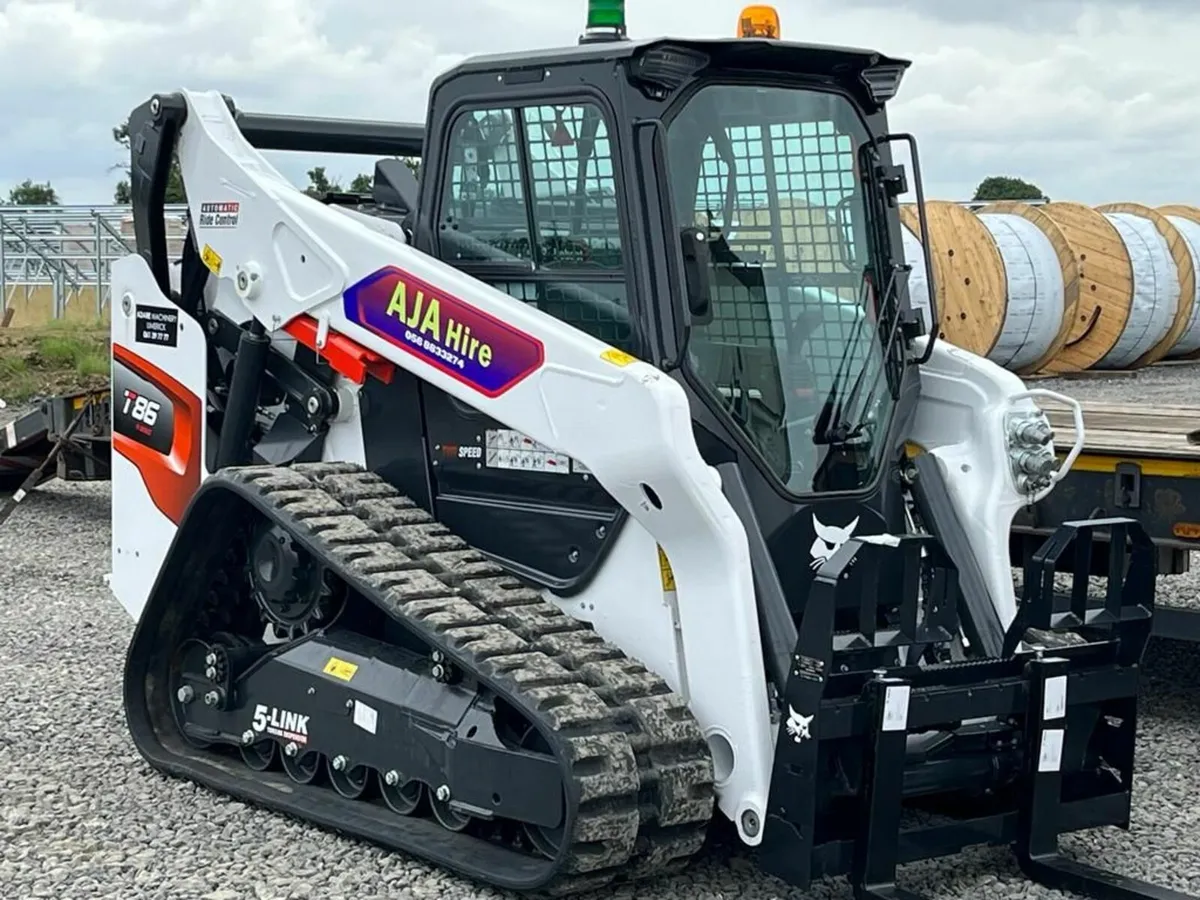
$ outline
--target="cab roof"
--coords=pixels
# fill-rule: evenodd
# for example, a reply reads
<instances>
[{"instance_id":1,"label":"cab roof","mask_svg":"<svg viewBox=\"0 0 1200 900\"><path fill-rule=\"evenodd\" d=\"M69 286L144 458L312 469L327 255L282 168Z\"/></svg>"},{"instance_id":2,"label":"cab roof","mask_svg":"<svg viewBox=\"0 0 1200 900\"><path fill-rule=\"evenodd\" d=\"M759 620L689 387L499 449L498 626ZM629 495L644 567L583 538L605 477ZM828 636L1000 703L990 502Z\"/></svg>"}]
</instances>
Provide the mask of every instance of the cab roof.
<instances>
[{"instance_id":1,"label":"cab roof","mask_svg":"<svg viewBox=\"0 0 1200 900\"><path fill-rule=\"evenodd\" d=\"M878 65L891 65L907 69L911 64L910 60L886 56L875 50L754 38L682 39L661 37L652 39L604 41L565 47L537 49L512 53L475 55L467 58L443 74L439 81L467 74L505 72L540 67L610 61L615 62L633 58L657 48L681 49L706 56L710 66L729 69L755 69L825 76L856 78L863 70Z\"/></svg>"}]
</instances>

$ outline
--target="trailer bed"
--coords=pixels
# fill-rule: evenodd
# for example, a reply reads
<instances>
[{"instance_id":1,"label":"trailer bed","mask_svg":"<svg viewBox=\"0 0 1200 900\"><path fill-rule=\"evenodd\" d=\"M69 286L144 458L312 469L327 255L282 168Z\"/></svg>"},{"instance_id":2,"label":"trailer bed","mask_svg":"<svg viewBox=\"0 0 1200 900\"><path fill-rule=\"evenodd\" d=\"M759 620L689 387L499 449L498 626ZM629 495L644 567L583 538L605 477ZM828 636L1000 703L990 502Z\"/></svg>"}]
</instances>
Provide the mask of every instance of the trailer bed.
<instances>
[{"instance_id":1,"label":"trailer bed","mask_svg":"<svg viewBox=\"0 0 1200 900\"><path fill-rule=\"evenodd\" d=\"M48 457L56 444L78 415L82 419L40 481L55 477L68 481L103 481L111 478L111 419L109 390L66 394L47 398L32 406L0 409L0 491L16 491Z\"/></svg>"},{"instance_id":2,"label":"trailer bed","mask_svg":"<svg viewBox=\"0 0 1200 900\"><path fill-rule=\"evenodd\" d=\"M1095 374L1044 385L1079 400L1083 413L1085 435L1083 449L1065 478L1045 500L1015 516L1010 543L1014 565L1019 566L1059 522L1104 515L1125 516L1138 520L1156 545L1158 574L1179 575L1190 570L1192 553L1200 552L1200 399L1196 406L1179 405L1179 400L1194 394L1200 398L1200 365L1172 364L1133 373ZM1154 620L1154 634L1200 642L1200 597L1190 604L1158 607ZM1055 446L1060 458L1065 457L1076 437L1071 407L1039 396L1036 401L1045 411L1054 431ZM1094 559L1093 575L1106 575L1106 552Z\"/></svg>"},{"instance_id":3,"label":"trailer bed","mask_svg":"<svg viewBox=\"0 0 1200 900\"><path fill-rule=\"evenodd\" d=\"M1088 455L1109 455L1200 460L1200 407L1162 405L1151 401L1141 404L1081 400L1085 434L1084 453ZM1073 445L1075 438L1074 419L1070 408L1054 401L1037 398L1054 430L1056 446L1065 450Z\"/></svg>"}]
</instances>

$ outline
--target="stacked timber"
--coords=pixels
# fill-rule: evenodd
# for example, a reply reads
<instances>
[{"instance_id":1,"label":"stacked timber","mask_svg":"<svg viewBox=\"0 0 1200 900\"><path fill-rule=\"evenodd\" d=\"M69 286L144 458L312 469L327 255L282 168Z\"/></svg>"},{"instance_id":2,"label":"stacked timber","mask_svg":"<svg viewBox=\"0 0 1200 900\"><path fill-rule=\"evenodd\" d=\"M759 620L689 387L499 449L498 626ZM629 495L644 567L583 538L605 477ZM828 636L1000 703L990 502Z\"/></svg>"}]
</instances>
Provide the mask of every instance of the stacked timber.
<instances>
[{"instance_id":1,"label":"stacked timber","mask_svg":"<svg viewBox=\"0 0 1200 900\"><path fill-rule=\"evenodd\" d=\"M932 299L938 337L985 357L1021 375L1063 375L1085 370L1135 370L1168 359L1200 359L1200 208L1176 204L1157 209L1134 203L1116 203L1093 207L1067 201L1038 205L999 201L974 210L949 200L926 202L924 241L918 211L913 204L901 207L906 260L913 268L909 286L913 304L929 320ZM931 299L925 279L925 252L928 256L936 287Z\"/></svg>"}]
</instances>

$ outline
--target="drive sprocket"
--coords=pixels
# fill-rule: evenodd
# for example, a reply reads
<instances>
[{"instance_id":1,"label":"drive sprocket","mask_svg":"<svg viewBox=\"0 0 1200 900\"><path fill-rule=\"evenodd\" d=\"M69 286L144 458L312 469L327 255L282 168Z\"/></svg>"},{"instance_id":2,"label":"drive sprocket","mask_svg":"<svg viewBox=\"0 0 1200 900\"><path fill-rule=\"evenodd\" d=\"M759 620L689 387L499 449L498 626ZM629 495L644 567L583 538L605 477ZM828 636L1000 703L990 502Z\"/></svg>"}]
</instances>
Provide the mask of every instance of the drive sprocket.
<instances>
[{"instance_id":1,"label":"drive sprocket","mask_svg":"<svg viewBox=\"0 0 1200 900\"><path fill-rule=\"evenodd\" d=\"M334 611L335 598L326 576L326 569L302 548L288 532L276 524L267 523L255 532L251 539L247 569L252 594L266 622L273 626L276 638L291 640L328 621Z\"/></svg>"}]
</instances>

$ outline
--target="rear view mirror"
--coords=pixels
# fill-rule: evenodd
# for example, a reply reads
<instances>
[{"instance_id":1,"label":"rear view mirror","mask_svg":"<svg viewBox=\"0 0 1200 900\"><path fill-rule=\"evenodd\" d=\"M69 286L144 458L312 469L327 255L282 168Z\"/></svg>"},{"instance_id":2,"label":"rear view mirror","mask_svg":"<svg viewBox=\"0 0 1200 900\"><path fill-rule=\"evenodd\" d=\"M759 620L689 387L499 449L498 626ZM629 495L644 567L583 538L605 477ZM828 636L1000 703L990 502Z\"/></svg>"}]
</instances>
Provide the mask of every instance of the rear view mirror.
<instances>
[{"instance_id":1,"label":"rear view mirror","mask_svg":"<svg viewBox=\"0 0 1200 900\"><path fill-rule=\"evenodd\" d=\"M696 227L683 228L680 235L684 264L685 291L688 310L694 323L702 324L710 318L712 302L710 280L710 250L707 235L704 229Z\"/></svg>"}]
</instances>

